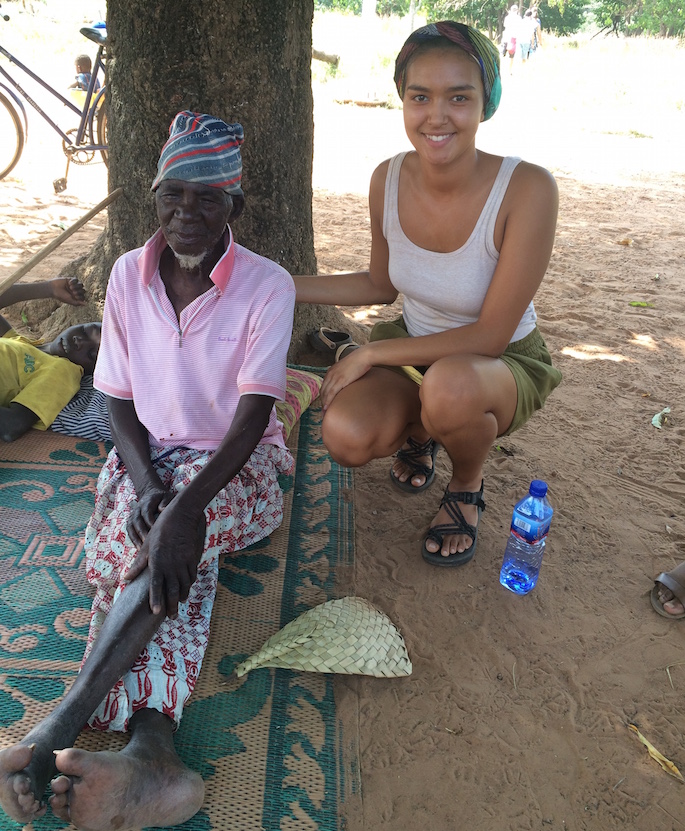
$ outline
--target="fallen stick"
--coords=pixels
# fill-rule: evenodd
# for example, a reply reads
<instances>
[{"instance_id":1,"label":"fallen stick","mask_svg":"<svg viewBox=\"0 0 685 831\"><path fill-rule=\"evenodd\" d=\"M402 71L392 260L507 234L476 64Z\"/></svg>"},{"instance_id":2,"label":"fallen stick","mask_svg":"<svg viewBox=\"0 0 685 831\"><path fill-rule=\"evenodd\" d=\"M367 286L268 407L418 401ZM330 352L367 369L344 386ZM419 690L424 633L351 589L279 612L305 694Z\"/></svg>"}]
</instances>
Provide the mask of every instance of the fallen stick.
<instances>
[{"instance_id":1,"label":"fallen stick","mask_svg":"<svg viewBox=\"0 0 685 831\"><path fill-rule=\"evenodd\" d=\"M78 230L123 193L123 187L115 190L57 237L40 250L8 277L0 283L0 296L2 294Z\"/></svg>"}]
</instances>

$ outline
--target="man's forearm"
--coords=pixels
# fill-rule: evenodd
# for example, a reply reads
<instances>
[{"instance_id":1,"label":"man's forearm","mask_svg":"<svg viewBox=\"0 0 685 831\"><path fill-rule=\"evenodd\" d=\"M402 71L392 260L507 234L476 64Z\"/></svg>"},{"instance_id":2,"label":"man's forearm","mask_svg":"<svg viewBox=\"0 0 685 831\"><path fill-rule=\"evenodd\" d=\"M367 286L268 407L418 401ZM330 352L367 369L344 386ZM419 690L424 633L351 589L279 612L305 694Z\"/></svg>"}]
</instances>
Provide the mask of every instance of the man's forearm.
<instances>
[{"instance_id":1,"label":"man's forearm","mask_svg":"<svg viewBox=\"0 0 685 831\"><path fill-rule=\"evenodd\" d=\"M133 483L136 493L140 497L148 488L163 489L162 483L154 468L150 458L150 450L147 430L138 419L133 401L113 398L108 396L107 401L112 439Z\"/></svg>"},{"instance_id":2,"label":"man's forearm","mask_svg":"<svg viewBox=\"0 0 685 831\"><path fill-rule=\"evenodd\" d=\"M201 513L214 496L238 474L257 446L268 424L270 414L274 401L272 397L261 395L245 395L241 397L232 423L224 439L207 465L195 476L191 482L176 498L183 508L194 514Z\"/></svg>"}]
</instances>

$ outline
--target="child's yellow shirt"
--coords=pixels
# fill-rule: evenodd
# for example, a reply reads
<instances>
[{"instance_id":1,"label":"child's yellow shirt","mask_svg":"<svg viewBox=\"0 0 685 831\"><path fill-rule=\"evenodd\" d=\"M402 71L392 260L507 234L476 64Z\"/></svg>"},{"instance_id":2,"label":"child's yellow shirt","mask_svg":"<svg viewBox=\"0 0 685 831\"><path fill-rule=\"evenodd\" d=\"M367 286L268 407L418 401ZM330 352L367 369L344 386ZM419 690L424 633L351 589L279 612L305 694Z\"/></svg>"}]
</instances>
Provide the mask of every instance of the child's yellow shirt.
<instances>
[{"instance_id":1,"label":"child's yellow shirt","mask_svg":"<svg viewBox=\"0 0 685 831\"><path fill-rule=\"evenodd\" d=\"M10 329L0 340L0 406L8 406L12 403L19 403L36 414L38 420L33 426L45 431L52 423L59 412L71 399L78 390L83 372L83 368L66 358L49 355L38 349L35 343Z\"/></svg>"}]
</instances>

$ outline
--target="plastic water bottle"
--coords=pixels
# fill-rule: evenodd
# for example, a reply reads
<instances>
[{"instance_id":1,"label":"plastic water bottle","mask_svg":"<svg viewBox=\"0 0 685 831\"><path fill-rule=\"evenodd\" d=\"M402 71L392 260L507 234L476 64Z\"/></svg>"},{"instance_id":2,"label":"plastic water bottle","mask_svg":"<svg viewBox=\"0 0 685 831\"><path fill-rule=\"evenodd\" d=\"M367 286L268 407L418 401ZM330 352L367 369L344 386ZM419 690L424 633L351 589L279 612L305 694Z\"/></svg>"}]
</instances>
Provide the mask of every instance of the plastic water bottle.
<instances>
[{"instance_id":1,"label":"plastic water bottle","mask_svg":"<svg viewBox=\"0 0 685 831\"><path fill-rule=\"evenodd\" d=\"M513 513L509 539L507 543L500 575L500 583L516 594L524 595L533 589L537 582L542 561L546 540L553 514L553 509L546 496L548 488L546 481L533 480L527 496L515 505Z\"/></svg>"}]
</instances>

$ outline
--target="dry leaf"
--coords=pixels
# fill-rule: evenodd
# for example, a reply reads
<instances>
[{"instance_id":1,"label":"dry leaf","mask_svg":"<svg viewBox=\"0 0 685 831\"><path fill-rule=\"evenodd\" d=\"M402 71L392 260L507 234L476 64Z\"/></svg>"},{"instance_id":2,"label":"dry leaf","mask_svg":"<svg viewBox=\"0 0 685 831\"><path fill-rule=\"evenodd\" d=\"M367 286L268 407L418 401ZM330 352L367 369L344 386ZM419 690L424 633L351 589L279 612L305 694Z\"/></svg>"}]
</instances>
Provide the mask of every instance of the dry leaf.
<instances>
[{"instance_id":1,"label":"dry leaf","mask_svg":"<svg viewBox=\"0 0 685 831\"><path fill-rule=\"evenodd\" d=\"M618 239L617 244L626 246L630 246L633 244L633 240L630 238L625 238L620 240L619 241Z\"/></svg>"},{"instance_id":2,"label":"dry leaf","mask_svg":"<svg viewBox=\"0 0 685 831\"><path fill-rule=\"evenodd\" d=\"M638 738L647 749L650 756L670 775L676 778L681 782L685 782L685 780L675 764L661 754L640 732L634 724L628 724L628 727L636 734Z\"/></svg>"}]
</instances>

